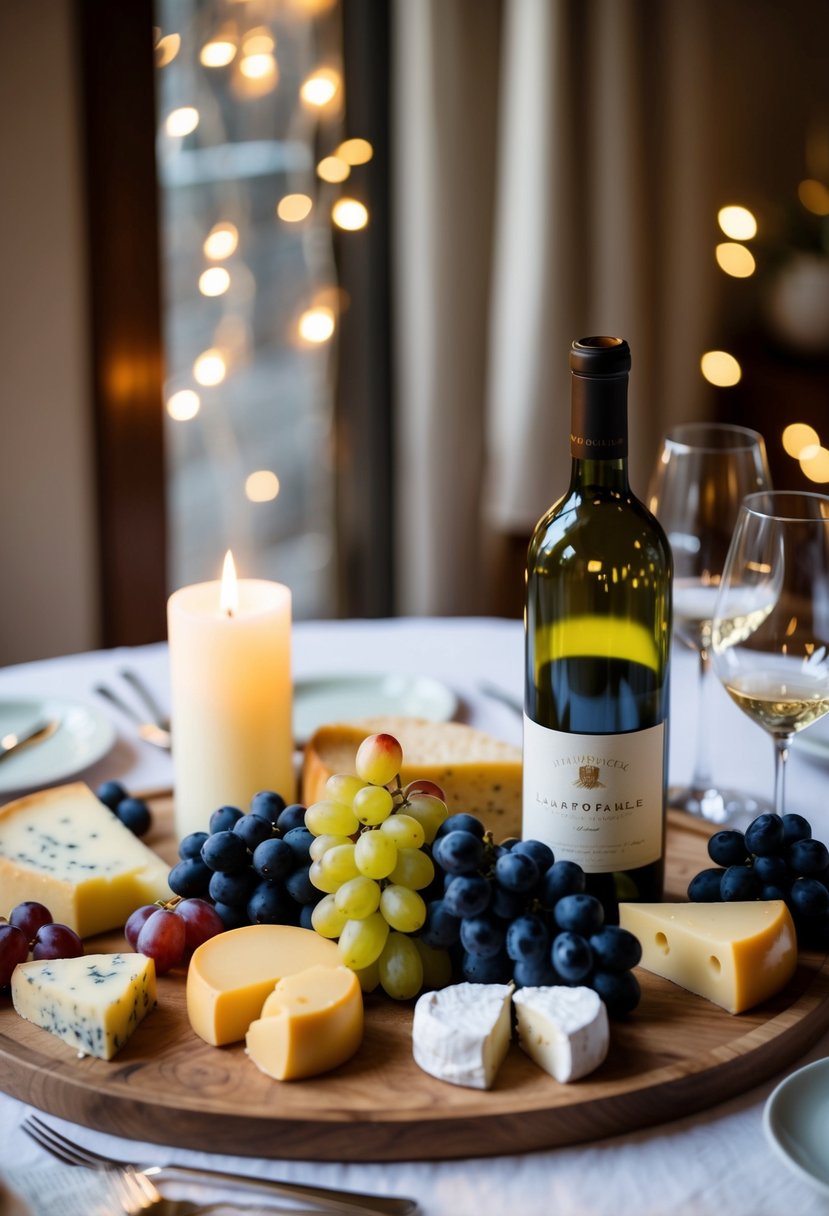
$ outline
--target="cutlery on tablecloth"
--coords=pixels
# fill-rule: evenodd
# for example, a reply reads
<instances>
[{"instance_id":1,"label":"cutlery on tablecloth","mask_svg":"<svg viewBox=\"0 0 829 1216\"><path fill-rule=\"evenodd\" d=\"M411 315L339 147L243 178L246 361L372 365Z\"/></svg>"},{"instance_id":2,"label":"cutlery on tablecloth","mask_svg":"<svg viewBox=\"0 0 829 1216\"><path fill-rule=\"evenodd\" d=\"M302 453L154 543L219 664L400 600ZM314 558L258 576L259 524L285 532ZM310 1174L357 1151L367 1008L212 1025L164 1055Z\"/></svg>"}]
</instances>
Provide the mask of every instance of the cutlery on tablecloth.
<instances>
[{"instance_id":1,"label":"cutlery on tablecloth","mask_svg":"<svg viewBox=\"0 0 829 1216\"><path fill-rule=\"evenodd\" d=\"M145 709L150 715L149 720L106 684L96 684L93 691L107 700L132 721L140 738L149 743L164 750L171 750L171 734L169 718L161 713L152 695L137 675L131 671L124 670L120 674L140 698Z\"/></svg>"},{"instance_id":2,"label":"cutlery on tablecloth","mask_svg":"<svg viewBox=\"0 0 829 1216\"><path fill-rule=\"evenodd\" d=\"M24 746L34 745L44 741L53 735L60 723L60 718L40 718L25 729L17 732L10 732L0 738L0 761Z\"/></svg>"},{"instance_id":3,"label":"cutlery on tablecloth","mask_svg":"<svg viewBox=\"0 0 829 1216\"><path fill-rule=\"evenodd\" d=\"M522 701L511 693L503 689L498 686L485 681L481 681L478 686L480 692L491 699L495 700L506 706L520 716L523 716L524 708Z\"/></svg>"}]
</instances>

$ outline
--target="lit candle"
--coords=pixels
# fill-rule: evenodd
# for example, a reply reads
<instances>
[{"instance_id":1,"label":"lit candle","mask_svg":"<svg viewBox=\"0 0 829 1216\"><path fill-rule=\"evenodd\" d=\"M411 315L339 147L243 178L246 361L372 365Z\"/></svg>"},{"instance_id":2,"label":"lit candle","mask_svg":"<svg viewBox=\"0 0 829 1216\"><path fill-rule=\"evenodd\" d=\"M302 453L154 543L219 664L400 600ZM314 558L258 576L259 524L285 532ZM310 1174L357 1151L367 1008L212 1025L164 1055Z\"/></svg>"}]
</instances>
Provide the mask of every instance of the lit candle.
<instances>
[{"instance_id":1,"label":"lit candle","mask_svg":"<svg viewBox=\"0 0 829 1216\"><path fill-rule=\"evenodd\" d=\"M276 790L290 803L294 797L291 660L290 655L291 597L288 587L262 580L237 580L231 556L227 553L222 580L189 586L174 593L168 601L168 630L170 655L176 828L179 839L195 830L207 830L211 811L228 803L247 811L252 795L264 789Z\"/></svg>"}]
</instances>

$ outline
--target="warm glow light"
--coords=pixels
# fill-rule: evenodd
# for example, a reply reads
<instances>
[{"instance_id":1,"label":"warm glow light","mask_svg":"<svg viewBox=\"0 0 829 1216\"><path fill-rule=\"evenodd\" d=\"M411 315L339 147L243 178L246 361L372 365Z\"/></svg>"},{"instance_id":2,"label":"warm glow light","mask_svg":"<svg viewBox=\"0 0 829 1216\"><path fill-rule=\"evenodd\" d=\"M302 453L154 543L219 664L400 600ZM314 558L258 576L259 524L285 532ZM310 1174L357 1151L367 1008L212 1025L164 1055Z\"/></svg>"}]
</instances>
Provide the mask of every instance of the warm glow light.
<instances>
[{"instance_id":1,"label":"warm glow light","mask_svg":"<svg viewBox=\"0 0 829 1216\"><path fill-rule=\"evenodd\" d=\"M213 386L221 383L225 378L227 370L225 360L221 352L215 348L211 348L198 356L193 367L193 375L197 382L204 386Z\"/></svg>"},{"instance_id":2,"label":"warm glow light","mask_svg":"<svg viewBox=\"0 0 829 1216\"><path fill-rule=\"evenodd\" d=\"M806 179L798 185L798 197L803 206L812 213L819 216L829 216L829 189L823 182L813 179Z\"/></svg>"},{"instance_id":3,"label":"warm glow light","mask_svg":"<svg viewBox=\"0 0 829 1216\"><path fill-rule=\"evenodd\" d=\"M279 202L276 209L277 216L285 222L292 223L303 221L310 213L313 205L310 197L304 194L297 193L284 196Z\"/></svg>"},{"instance_id":4,"label":"warm glow light","mask_svg":"<svg viewBox=\"0 0 829 1216\"><path fill-rule=\"evenodd\" d=\"M808 457L802 456L800 460L800 467L805 476L813 482L820 483L829 482L829 449L820 446L815 454Z\"/></svg>"},{"instance_id":5,"label":"warm glow light","mask_svg":"<svg viewBox=\"0 0 829 1216\"><path fill-rule=\"evenodd\" d=\"M350 166L338 156L329 156L322 159L317 166L317 174L323 180L330 183L338 183L346 180L350 173Z\"/></svg>"},{"instance_id":6,"label":"warm glow light","mask_svg":"<svg viewBox=\"0 0 829 1216\"><path fill-rule=\"evenodd\" d=\"M756 264L754 256L746 246L738 243L724 242L716 246L716 260L721 269L727 274L733 277L742 278L750 277L756 269Z\"/></svg>"},{"instance_id":7,"label":"warm glow light","mask_svg":"<svg viewBox=\"0 0 829 1216\"><path fill-rule=\"evenodd\" d=\"M366 163L372 159L373 153L373 147L368 140L360 138L351 138L340 144L336 150L336 156L353 166Z\"/></svg>"},{"instance_id":8,"label":"warm glow light","mask_svg":"<svg viewBox=\"0 0 829 1216\"><path fill-rule=\"evenodd\" d=\"M752 212L743 206L735 205L722 207L718 213L718 222L722 231L733 240L749 240L757 234L757 222Z\"/></svg>"},{"instance_id":9,"label":"warm glow light","mask_svg":"<svg viewBox=\"0 0 829 1216\"><path fill-rule=\"evenodd\" d=\"M231 551L227 550L224 560L220 591L220 610L223 615L231 616L238 612L239 603L237 575Z\"/></svg>"},{"instance_id":10,"label":"warm glow light","mask_svg":"<svg viewBox=\"0 0 829 1216\"><path fill-rule=\"evenodd\" d=\"M332 337L335 327L335 315L332 309L324 306L317 306L307 310L301 315L298 326L300 335L307 342L318 344L328 341Z\"/></svg>"},{"instance_id":11,"label":"warm glow light","mask_svg":"<svg viewBox=\"0 0 829 1216\"><path fill-rule=\"evenodd\" d=\"M300 97L306 104L317 107L322 107L330 103L337 93L340 87L340 75L332 69L322 68L316 71L304 81L300 88Z\"/></svg>"},{"instance_id":12,"label":"warm glow light","mask_svg":"<svg viewBox=\"0 0 829 1216\"><path fill-rule=\"evenodd\" d=\"M270 31L265 26L259 26L247 33L243 38L242 45L245 55L251 56L272 54L276 46L276 40Z\"/></svg>"},{"instance_id":13,"label":"warm glow light","mask_svg":"<svg viewBox=\"0 0 829 1216\"><path fill-rule=\"evenodd\" d=\"M230 273L222 267L211 267L201 274L199 280L199 289L202 294L209 297L215 297L224 294L230 286Z\"/></svg>"},{"instance_id":14,"label":"warm glow light","mask_svg":"<svg viewBox=\"0 0 829 1216\"><path fill-rule=\"evenodd\" d=\"M222 222L214 225L204 242L203 249L205 256L213 260L222 260L232 255L238 246L239 234L236 226L228 222Z\"/></svg>"},{"instance_id":15,"label":"warm glow light","mask_svg":"<svg viewBox=\"0 0 829 1216\"><path fill-rule=\"evenodd\" d=\"M245 480L245 492L248 499L252 502L266 502L274 500L278 495L280 487L279 481L275 473L269 470L259 470L250 474Z\"/></svg>"},{"instance_id":16,"label":"warm glow light","mask_svg":"<svg viewBox=\"0 0 829 1216\"><path fill-rule=\"evenodd\" d=\"M172 137L183 137L195 130L199 122L199 112L195 107L185 106L172 111L166 119L165 128L168 135Z\"/></svg>"},{"instance_id":17,"label":"warm glow light","mask_svg":"<svg viewBox=\"0 0 829 1216\"><path fill-rule=\"evenodd\" d=\"M239 64L239 71L246 79L251 81L275 83L277 78L278 70L276 60L272 53L258 53L256 54L245 54Z\"/></svg>"},{"instance_id":18,"label":"warm glow light","mask_svg":"<svg viewBox=\"0 0 829 1216\"><path fill-rule=\"evenodd\" d=\"M353 198L341 198L335 203L332 209L332 220L339 228L350 231L354 231L364 228L368 222L368 211L364 204Z\"/></svg>"},{"instance_id":19,"label":"warm glow light","mask_svg":"<svg viewBox=\"0 0 829 1216\"><path fill-rule=\"evenodd\" d=\"M200 408L200 398L194 390L188 389L183 389L172 394L166 402L167 414L176 421L189 421L196 417Z\"/></svg>"},{"instance_id":20,"label":"warm glow light","mask_svg":"<svg viewBox=\"0 0 829 1216\"><path fill-rule=\"evenodd\" d=\"M237 51L236 43L227 36L213 39L202 47L199 56L201 64L206 67L221 67L226 66L232 62L236 55Z\"/></svg>"},{"instance_id":21,"label":"warm glow light","mask_svg":"<svg viewBox=\"0 0 829 1216\"><path fill-rule=\"evenodd\" d=\"M156 66L160 68L165 66L174 60L180 49L181 43L181 37L177 32L160 37L155 46L155 60Z\"/></svg>"},{"instance_id":22,"label":"warm glow light","mask_svg":"<svg viewBox=\"0 0 829 1216\"><path fill-rule=\"evenodd\" d=\"M810 425L802 423L793 423L786 426L782 433L782 442L784 449L789 456L799 460L803 458L809 448L817 451L820 447L820 439L818 433Z\"/></svg>"},{"instance_id":23,"label":"warm glow light","mask_svg":"<svg viewBox=\"0 0 829 1216\"><path fill-rule=\"evenodd\" d=\"M740 365L734 356L724 351L708 351L702 356L700 365L703 376L710 383L719 387L729 387L737 384L741 378L742 373Z\"/></svg>"}]
</instances>

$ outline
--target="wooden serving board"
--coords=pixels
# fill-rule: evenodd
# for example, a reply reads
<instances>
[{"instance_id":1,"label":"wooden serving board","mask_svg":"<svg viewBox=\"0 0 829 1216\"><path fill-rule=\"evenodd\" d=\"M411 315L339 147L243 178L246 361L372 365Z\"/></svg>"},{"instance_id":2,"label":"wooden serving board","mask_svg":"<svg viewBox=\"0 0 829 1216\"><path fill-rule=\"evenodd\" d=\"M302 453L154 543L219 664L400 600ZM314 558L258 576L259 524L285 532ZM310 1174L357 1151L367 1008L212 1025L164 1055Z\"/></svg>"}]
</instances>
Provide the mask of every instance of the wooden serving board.
<instances>
[{"instance_id":1,"label":"wooden serving board","mask_svg":"<svg viewBox=\"0 0 829 1216\"><path fill-rule=\"evenodd\" d=\"M376 995L366 998L366 1039L351 1062L322 1078L281 1084L263 1075L245 1056L243 1046L210 1048L191 1031L186 1014L184 975L173 973L159 979L159 1003L112 1062L79 1057L61 1041L17 1017L8 998L0 998L0 1086L9 1093L48 1112L94 1128L140 1140L261 1157L370 1161L433 1159L511 1153L588 1141L656 1124L706 1108L762 1082L801 1056L829 1024L829 956L803 953L794 979L784 992L758 1009L734 1017L664 980L639 970L643 991L641 1005L625 1023L612 1023L608 1060L594 1074L572 1085L561 1085L539 1069L513 1044L492 1091L484 1092L444 1084L419 1070L411 1054L411 1007ZM668 898L683 898L690 877L706 864L707 827L672 814L668 834ZM175 857L170 800L156 800L156 828L148 841L171 861ZM87 942L87 952L125 949L122 935L114 934Z\"/></svg>"}]
</instances>

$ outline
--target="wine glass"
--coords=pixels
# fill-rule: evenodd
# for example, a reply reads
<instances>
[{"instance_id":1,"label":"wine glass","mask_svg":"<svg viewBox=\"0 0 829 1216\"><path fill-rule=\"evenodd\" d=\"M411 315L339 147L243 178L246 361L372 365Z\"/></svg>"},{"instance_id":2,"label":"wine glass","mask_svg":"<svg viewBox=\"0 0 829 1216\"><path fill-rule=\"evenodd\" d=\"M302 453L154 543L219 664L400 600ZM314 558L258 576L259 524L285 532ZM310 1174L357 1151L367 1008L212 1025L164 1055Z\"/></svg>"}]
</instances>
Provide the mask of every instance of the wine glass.
<instances>
[{"instance_id":1,"label":"wine glass","mask_svg":"<svg viewBox=\"0 0 829 1216\"><path fill-rule=\"evenodd\" d=\"M815 493L779 491L750 494L742 506L724 569L712 623L712 650L716 674L736 704L771 734L775 745L775 812L784 814L785 765L793 736L829 712L829 497Z\"/></svg>"},{"instance_id":2,"label":"wine glass","mask_svg":"<svg viewBox=\"0 0 829 1216\"><path fill-rule=\"evenodd\" d=\"M772 487L763 437L756 431L735 425L703 422L677 425L665 435L648 490L648 504L669 536L674 558L673 615L675 636L699 654L697 726L695 760L690 786L669 788L668 805L716 823L746 823L769 806L761 800L735 790L718 788L713 779L710 761L711 694L715 687L711 669L711 619L725 559L741 504L747 494Z\"/></svg>"}]
</instances>

